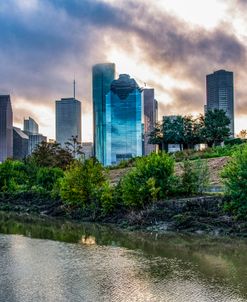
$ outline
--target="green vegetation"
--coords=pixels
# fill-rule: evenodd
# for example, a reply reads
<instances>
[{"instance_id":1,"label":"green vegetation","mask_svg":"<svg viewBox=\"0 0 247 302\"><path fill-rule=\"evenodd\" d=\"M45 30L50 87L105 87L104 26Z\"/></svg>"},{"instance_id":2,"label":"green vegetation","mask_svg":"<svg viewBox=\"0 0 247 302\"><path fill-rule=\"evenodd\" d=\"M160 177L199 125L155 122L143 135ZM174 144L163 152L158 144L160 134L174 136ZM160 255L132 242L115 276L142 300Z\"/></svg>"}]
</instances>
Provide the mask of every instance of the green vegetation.
<instances>
[{"instance_id":1,"label":"green vegetation","mask_svg":"<svg viewBox=\"0 0 247 302\"><path fill-rule=\"evenodd\" d=\"M150 138L149 140L151 144L157 144L161 150L168 150L168 144L176 144L180 145L180 150L185 149L194 149L195 145L202 143L206 144L210 147L216 146L228 139L230 136L230 128L229 130L230 121L223 110L216 110L212 111L208 110L205 116L201 115L195 119L191 116L185 116L165 117L162 123L158 123L155 128L150 134Z\"/></svg>"},{"instance_id":2,"label":"green vegetation","mask_svg":"<svg viewBox=\"0 0 247 302\"><path fill-rule=\"evenodd\" d=\"M201 195L207 188L209 184L209 174L207 161L199 160L192 162L188 160L185 160L182 164L182 173L181 177L177 180L177 184L178 189L174 191L177 192L185 196L197 195Z\"/></svg>"},{"instance_id":3,"label":"green vegetation","mask_svg":"<svg viewBox=\"0 0 247 302\"><path fill-rule=\"evenodd\" d=\"M171 188L172 178L174 174L174 160L170 156L165 153L161 153L157 154L153 153L149 155L149 156L137 159L134 167L122 180L120 185L121 187L123 203L129 207L142 207L154 201L167 198L171 193Z\"/></svg>"},{"instance_id":4,"label":"green vegetation","mask_svg":"<svg viewBox=\"0 0 247 302\"><path fill-rule=\"evenodd\" d=\"M134 210L141 210L157 201L161 202L172 197L198 196L207 190L209 177L207 161L201 159L222 156L233 156L231 160L222 173L226 189L227 200L226 209L241 218L247 214L247 144L229 144L224 147L215 147L200 151L188 150L170 155L164 152L154 153L144 157L136 158L120 164L118 168L129 167L128 172L121 179L117 185L111 185L108 176L108 169L104 168L95 158L85 160L79 157L77 147L69 149L63 149L57 144L51 145L43 142L36 148L33 155L22 161L7 160L0 165L0 190L1 202L15 200L29 198L27 204L36 209L32 202L39 205L50 200L51 204L62 206L62 211L83 213L84 217L89 217L93 219L113 216L118 213ZM176 176L174 169L176 161L180 161L180 173ZM7 203L6 210L11 209L11 203Z\"/></svg>"},{"instance_id":5,"label":"green vegetation","mask_svg":"<svg viewBox=\"0 0 247 302\"><path fill-rule=\"evenodd\" d=\"M92 158L84 161L77 160L72 163L65 173L64 177L60 181L60 196L66 205L92 209L95 216L97 210L101 207L104 214L110 211L112 207L112 191L108 182L105 169L103 167L96 159Z\"/></svg>"},{"instance_id":6,"label":"green vegetation","mask_svg":"<svg viewBox=\"0 0 247 302\"><path fill-rule=\"evenodd\" d=\"M222 177L224 181L226 188L226 195L228 196L228 200L225 205L227 210L231 211L237 216L246 218L247 212L247 143L243 147L235 151L230 162L224 169L222 173Z\"/></svg>"}]
</instances>

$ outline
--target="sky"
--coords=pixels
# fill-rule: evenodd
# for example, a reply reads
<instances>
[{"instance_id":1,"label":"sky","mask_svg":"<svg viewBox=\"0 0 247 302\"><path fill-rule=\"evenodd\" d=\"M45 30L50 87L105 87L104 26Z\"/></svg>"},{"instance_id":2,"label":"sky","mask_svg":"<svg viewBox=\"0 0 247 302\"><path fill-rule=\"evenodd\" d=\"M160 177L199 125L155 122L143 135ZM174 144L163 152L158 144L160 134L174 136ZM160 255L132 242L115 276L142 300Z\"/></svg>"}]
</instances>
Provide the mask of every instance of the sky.
<instances>
[{"instance_id":1,"label":"sky","mask_svg":"<svg viewBox=\"0 0 247 302\"><path fill-rule=\"evenodd\" d=\"M220 69L234 71L235 97L235 129L237 133L243 129L247 129L247 100L245 96L247 91L247 41L246 37L247 29L247 0L241 0L106 0L0 0L0 94L10 94L14 113L14 125L22 127L24 117L32 116L39 124L41 133L51 138L55 138L55 100L73 95L73 79L76 79L76 96L82 103L82 133L83 141L92 141L92 98L91 67L97 63L114 62L118 73L126 73L135 78L139 85L154 88L156 97L159 103L159 116L174 114L195 114L203 113L206 95L205 90L205 75Z\"/></svg>"}]
</instances>

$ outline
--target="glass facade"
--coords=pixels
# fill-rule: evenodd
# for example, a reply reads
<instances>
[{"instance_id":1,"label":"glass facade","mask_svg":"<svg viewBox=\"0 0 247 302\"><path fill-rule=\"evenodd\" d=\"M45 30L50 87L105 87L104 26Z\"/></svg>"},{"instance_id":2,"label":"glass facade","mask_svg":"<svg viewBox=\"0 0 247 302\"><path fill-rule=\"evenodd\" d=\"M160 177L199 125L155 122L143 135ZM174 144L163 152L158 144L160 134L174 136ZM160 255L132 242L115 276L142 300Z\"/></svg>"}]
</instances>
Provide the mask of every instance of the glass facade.
<instances>
[{"instance_id":1,"label":"glass facade","mask_svg":"<svg viewBox=\"0 0 247 302\"><path fill-rule=\"evenodd\" d=\"M105 153L104 151L106 147L106 136L105 138L106 130L106 94L109 92L112 81L115 79L115 64L111 63L104 64L100 64L94 65L92 71L93 107L93 113L94 145L94 155L101 163L105 163Z\"/></svg>"},{"instance_id":2,"label":"glass facade","mask_svg":"<svg viewBox=\"0 0 247 302\"><path fill-rule=\"evenodd\" d=\"M206 76L206 80L207 92L207 101L206 110L222 109L225 111L231 122L230 126L231 133L234 137L234 91L233 76L233 72L222 70L220 70Z\"/></svg>"},{"instance_id":3,"label":"glass facade","mask_svg":"<svg viewBox=\"0 0 247 302\"><path fill-rule=\"evenodd\" d=\"M111 165L118 164L120 161L143 155L143 95L141 90L133 78L132 80L129 75L120 75L118 80L112 82L110 91L106 97L106 127L105 131L106 143L106 148L104 148L104 165Z\"/></svg>"},{"instance_id":4,"label":"glass facade","mask_svg":"<svg viewBox=\"0 0 247 302\"><path fill-rule=\"evenodd\" d=\"M73 98L63 98L60 100L56 101L56 142L60 143L64 148L66 142L73 137L77 136L78 141L81 142L81 102Z\"/></svg>"},{"instance_id":5,"label":"glass facade","mask_svg":"<svg viewBox=\"0 0 247 302\"><path fill-rule=\"evenodd\" d=\"M144 102L143 100L144 108L144 155L147 155L156 150L156 146L152 144L149 144L149 136L150 132L154 130L158 117L158 103L155 99L154 94L154 89L149 89L145 88L144 90L143 88L143 96Z\"/></svg>"},{"instance_id":6,"label":"glass facade","mask_svg":"<svg viewBox=\"0 0 247 302\"><path fill-rule=\"evenodd\" d=\"M25 133L34 134L38 134L39 132L39 127L37 123L36 124L35 120L30 117L28 119L24 119L24 129Z\"/></svg>"},{"instance_id":7,"label":"glass facade","mask_svg":"<svg viewBox=\"0 0 247 302\"><path fill-rule=\"evenodd\" d=\"M0 162L4 161L8 158L12 158L13 156L13 115L10 97L9 95L0 95Z\"/></svg>"}]
</instances>

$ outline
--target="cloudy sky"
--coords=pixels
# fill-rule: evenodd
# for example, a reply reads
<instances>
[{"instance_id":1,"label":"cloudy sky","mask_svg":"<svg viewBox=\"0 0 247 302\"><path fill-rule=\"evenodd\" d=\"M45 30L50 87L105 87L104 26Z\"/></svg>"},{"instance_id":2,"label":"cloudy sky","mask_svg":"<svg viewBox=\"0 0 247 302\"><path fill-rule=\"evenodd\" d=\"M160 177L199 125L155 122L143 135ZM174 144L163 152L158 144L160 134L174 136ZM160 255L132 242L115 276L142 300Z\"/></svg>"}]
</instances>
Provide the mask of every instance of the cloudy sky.
<instances>
[{"instance_id":1,"label":"cloudy sky","mask_svg":"<svg viewBox=\"0 0 247 302\"><path fill-rule=\"evenodd\" d=\"M104 62L115 62L118 73L129 73L142 87L145 83L156 90L156 97L159 102L159 115L176 114L202 113L205 102L205 75L219 69L234 70L235 88L236 132L247 128L247 59L246 55L247 47L246 35L247 31L247 0L82 0L0 0L0 94L11 93L15 125L21 126L24 117L32 116L40 125L41 132L50 138L54 138L55 129L54 100L72 95L72 84L75 73L77 84L77 98L82 101L83 117L83 141L92 141L91 68L93 64Z\"/></svg>"}]
</instances>

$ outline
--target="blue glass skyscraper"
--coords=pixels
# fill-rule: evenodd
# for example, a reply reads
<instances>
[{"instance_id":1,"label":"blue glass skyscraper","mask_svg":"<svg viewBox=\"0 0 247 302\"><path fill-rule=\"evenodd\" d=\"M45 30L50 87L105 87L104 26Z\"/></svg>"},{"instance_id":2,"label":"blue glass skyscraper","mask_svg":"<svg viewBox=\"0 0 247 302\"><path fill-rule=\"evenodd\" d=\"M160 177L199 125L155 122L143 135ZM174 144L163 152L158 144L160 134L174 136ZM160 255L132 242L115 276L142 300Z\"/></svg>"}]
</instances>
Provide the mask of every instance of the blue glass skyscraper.
<instances>
[{"instance_id":1,"label":"blue glass skyscraper","mask_svg":"<svg viewBox=\"0 0 247 302\"><path fill-rule=\"evenodd\" d=\"M143 155L143 95L141 90L134 79L131 79L129 75L123 74L118 77L120 78L112 82L110 91L106 97L106 123L105 134L106 142L104 150L103 148L104 156L104 165L113 165L119 163L120 161Z\"/></svg>"},{"instance_id":2,"label":"blue glass skyscraper","mask_svg":"<svg viewBox=\"0 0 247 302\"><path fill-rule=\"evenodd\" d=\"M97 64L93 66L92 71L93 107L93 118L94 140L94 155L100 162L105 163L105 153L104 151L106 147L106 139L105 135L106 131L106 94L109 92L111 83L115 78L115 64L111 63L107 63L103 64Z\"/></svg>"}]
</instances>

